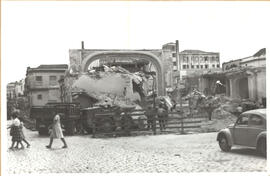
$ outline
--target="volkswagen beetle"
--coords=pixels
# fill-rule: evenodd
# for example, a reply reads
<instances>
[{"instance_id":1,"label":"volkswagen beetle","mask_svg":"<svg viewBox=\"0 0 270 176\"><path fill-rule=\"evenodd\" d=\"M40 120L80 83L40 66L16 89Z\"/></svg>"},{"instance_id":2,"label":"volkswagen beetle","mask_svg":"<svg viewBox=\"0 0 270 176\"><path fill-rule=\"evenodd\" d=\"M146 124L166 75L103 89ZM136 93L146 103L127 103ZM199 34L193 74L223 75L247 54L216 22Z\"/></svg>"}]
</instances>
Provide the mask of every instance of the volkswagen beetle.
<instances>
[{"instance_id":1,"label":"volkswagen beetle","mask_svg":"<svg viewBox=\"0 0 270 176\"><path fill-rule=\"evenodd\" d=\"M250 110L242 113L238 118L234 124L228 126L227 128L220 130L217 136L217 140L222 151L223 151L227 152L231 150L231 147L237 145L249 147L256 148L258 152L264 156L266 156L266 109L257 109L253 110Z\"/></svg>"}]
</instances>

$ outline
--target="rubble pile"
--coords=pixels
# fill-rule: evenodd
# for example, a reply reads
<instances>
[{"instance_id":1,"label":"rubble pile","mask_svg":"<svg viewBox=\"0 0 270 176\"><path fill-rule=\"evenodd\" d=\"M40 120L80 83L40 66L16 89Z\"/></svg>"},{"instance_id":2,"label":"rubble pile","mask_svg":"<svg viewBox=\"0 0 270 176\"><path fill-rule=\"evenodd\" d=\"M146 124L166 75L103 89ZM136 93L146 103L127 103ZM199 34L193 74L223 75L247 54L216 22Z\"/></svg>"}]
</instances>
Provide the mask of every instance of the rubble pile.
<instances>
[{"instance_id":1,"label":"rubble pile","mask_svg":"<svg viewBox=\"0 0 270 176\"><path fill-rule=\"evenodd\" d=\"M79 75L77 79L73 81L72 88L72 92L86 92L89 96L94 98L98 101L97 105L107 104L121 106L119 107L133 106L135 107L137 103L134 103L142 100L140 99L145 96L146 92L143 85L147 80L146 76L142 72L131 73L127 70L121 67L117 66L109 67L105 65L99 70L95 69L91 70L87 73Z\"/></svg>"},{"instance_id":2,"label":"rubble pile","mask_svg":"<svg viewBox=\"0 0 270 176\"><path fill-rule=\"evenodd\" d=\"M214 110L213 111L211 117L211 121L205 119L202 123L201 126L200 132L207 132L218 131L226 127L231 124L235 123L235 122L237 118L237 107L240 106L243 108L243 111L259 108L259 104L255 102L250 100L242 99L234 99L227 97L223 95L219 95L208 97L210 96L206 97L201 93L195 90L195 92L188 95L190 99L195 99L196 101L197 108L202 108L202 107L206 108L212 106Z\"/></svg>"}]
</instances>

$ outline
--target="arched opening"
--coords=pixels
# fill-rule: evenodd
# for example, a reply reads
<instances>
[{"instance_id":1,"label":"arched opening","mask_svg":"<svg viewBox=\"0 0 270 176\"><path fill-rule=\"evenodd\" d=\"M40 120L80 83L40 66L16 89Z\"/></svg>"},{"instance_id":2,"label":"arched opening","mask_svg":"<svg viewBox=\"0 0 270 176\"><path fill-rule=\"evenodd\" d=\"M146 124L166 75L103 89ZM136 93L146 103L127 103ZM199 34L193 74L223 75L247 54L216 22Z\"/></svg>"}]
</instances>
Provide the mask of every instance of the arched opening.
<instances>
[{"instance_id":1,"label":"arched opening","mask_svg":"<svg viewBox=\"0 0 270 176\"><path fill-rule=\"evenodd\" d=\"M143 60L152 63L155 68L156 72L155 80L157 87L157 94L161 96L165 94L164 76L163 71L163 67L161 62L158 57L148 52L136 51L103 51L101 52L97 52L93 54L88 55L87 57L83 59L82 64L82 68L83 72L87 72L91 63L100 64L96 61L101 60L109 60L111 61L116 60L120 60L124 61L128 59L135 60L133 59L139 60Z\"/></svg>"}]
</instances>

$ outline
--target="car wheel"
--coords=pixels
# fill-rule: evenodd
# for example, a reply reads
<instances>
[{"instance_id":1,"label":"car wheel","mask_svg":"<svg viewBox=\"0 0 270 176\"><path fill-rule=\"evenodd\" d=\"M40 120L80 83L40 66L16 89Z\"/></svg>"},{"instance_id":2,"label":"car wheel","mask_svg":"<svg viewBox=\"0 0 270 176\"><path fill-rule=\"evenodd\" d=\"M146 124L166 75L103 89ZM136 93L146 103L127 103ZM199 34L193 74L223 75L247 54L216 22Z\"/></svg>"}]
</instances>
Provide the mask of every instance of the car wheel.
<instances>
[{"instance_id":1,"label":"car wheel","mask_svg":"<svg viewBox=\"0 0 270 176\"><path fill-rule=\"evenodd\" d=\"M266 156L266 139L260 139L258 143L257 150L261 155Z\"/></svg>"},{"instance_id":2,"label":"car wheel","mask_svg":"<svg viewBox=\"0 0 270 176\"><path fill-rule=\"evenodd\" d=\"M221 136L219 140L219 145L222 151L223 151L227 152L231 150L231 146L229 145L226 137L225 136Z\"/></svg>"}]
</instances>

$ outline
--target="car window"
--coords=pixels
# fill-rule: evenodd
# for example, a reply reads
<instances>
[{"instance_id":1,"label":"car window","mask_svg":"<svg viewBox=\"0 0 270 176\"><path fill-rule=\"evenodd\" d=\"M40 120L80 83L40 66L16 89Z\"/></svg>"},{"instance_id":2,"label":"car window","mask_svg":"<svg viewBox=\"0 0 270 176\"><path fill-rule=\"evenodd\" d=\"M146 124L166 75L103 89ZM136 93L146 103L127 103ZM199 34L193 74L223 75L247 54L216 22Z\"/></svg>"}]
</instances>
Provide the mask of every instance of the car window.
<instances>
[{"instance_id":1,"label":"car window","mask_svg":"<svg viewBox=\"0 0 270 176\"><path fill-rule=\"evenodd\" d=\"M263 125L263 121L261 117L257 115L251 115L250 118L249 125L254 126L259 126Z\"/></svg>"},{"instance_id":2,"label":"car window","mask_svg":"<svg viewBox=\"0 0 270 176\"><path fill-rule=\"evenodd\" d=\"M237 120L236 125L248 125L248 116L243 116L241 117Z\"/></svg>"}]
</instances>

